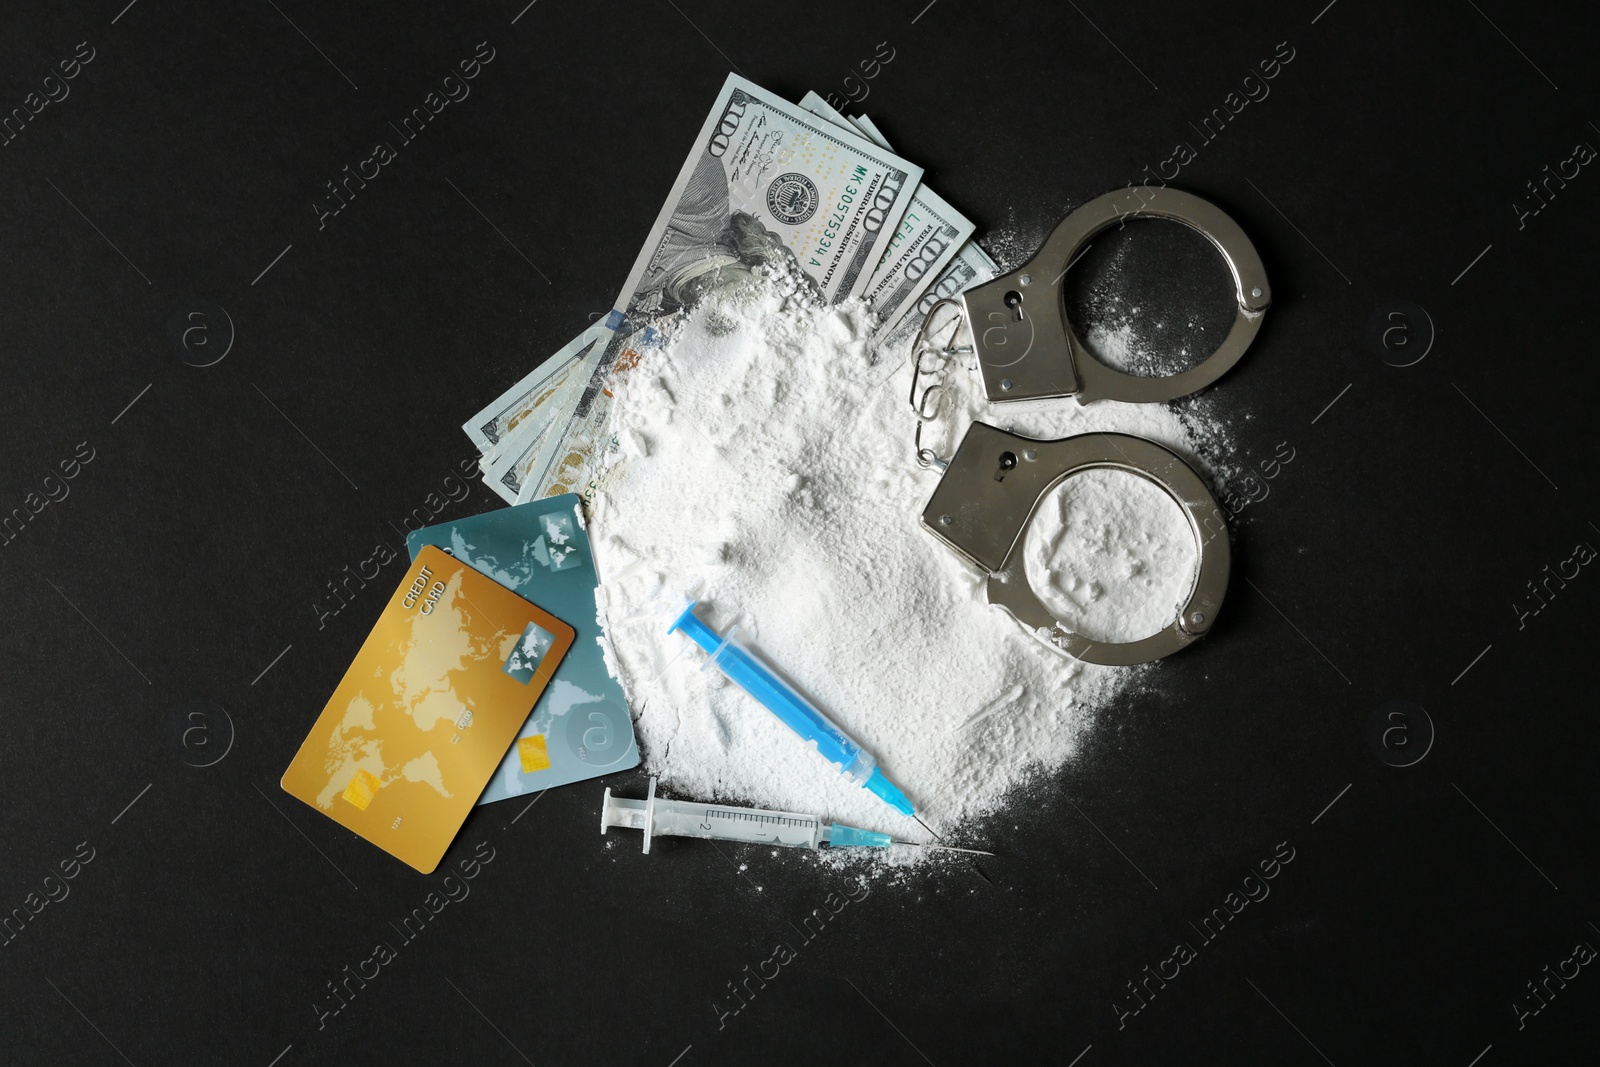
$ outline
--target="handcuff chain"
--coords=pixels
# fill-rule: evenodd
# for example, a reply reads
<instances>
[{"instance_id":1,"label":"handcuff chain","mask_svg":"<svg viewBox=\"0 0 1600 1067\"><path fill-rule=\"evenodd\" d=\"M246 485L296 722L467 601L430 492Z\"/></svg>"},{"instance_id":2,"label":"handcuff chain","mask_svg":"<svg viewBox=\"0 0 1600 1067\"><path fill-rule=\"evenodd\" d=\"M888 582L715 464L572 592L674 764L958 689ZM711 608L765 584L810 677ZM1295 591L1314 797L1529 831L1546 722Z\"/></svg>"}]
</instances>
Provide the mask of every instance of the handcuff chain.
<instances>
[{"instance_id":1,"label":"handcuff chain","mask_svg":"<svg viewBox=\"0 0 1600 1067\"><path fill-rule=\"evenodd\" d=\"M936 467L942 471L949 463L932 449L922 445L923 426L939 418L943 411L947 394L946 372L952 357L976 351L971 345L952 345L963 322L961 306L955 299L943 298L930 307L918 332L913 349L914 367L909 398L909 403L918 420L914 435L915 458L919 466L925 469ZM953 306L957 313L953 321L954 329L943 344L936 344L928 335L928 329L941 305ZM921 384L924 379L933 379L925 385Z\"/></svg>"}]
</instances>

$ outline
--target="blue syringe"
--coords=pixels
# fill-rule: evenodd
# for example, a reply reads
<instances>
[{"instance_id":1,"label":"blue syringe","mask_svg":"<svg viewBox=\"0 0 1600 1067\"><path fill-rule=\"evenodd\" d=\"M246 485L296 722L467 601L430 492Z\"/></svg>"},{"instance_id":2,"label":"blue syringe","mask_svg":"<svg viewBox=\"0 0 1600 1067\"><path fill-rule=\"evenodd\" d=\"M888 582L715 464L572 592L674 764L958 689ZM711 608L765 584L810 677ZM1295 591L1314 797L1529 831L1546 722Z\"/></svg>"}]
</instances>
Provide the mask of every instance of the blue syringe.
<instances>
[{"instance_id":1,"label":"blue syringe","mask_svg":"<svg viewBox=\"0 0 1600 1067\"><path fill-rule=\"evenodd\" d=\"M851 781L860 785L906 816L915 816L913 805L876 765L875 758L786 682L775 671L735 638L732 630L724 637L693 613L696 603L691 601L667 632L682 631L709 655L710 662L809 743Z\"/></svg>"}]
</instances>

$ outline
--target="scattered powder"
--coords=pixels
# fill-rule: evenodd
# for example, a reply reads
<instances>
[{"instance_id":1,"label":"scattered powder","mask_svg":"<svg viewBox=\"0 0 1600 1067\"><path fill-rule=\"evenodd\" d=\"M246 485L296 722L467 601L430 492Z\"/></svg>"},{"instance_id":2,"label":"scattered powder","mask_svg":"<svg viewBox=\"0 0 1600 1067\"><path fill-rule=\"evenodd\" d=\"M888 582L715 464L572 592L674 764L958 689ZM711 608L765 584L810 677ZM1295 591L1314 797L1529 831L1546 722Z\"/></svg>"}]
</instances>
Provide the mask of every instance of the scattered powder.
<instances>
[{"instance_id":1,"label":"scattered powder","mask_svg":"<svg viewBox=\"0 0 1600 1067\"><path fill-rule=\"evenodd\" d=\"M1132 317L1110 325L1097 324L1091 327L1083 340L1092 355L1105 365L1127 374L1143 377L1161 377L1173 375L1197 365L1211 350L1194 354L1188 344L1182 345L1175 351L1156 352L1144 344L1134 331ZM1197 323L1189 322L1189 329L1203 330ZM1136 317L1140 309L1133 306L1129 314ZM1159 332L1164 326L1158 323L1156 327Z\"/></svg>"},{"instance_id":2,"label":"scattered powder","mask_svg":"<svg viewBox=\"0 0 1600 1067\"><path fill-rule=\"evenodd\" d=\"M1033 776L1053 771L1074 756L1095 717L1130 681L1155 668L1109 668L1079 663L1047 647L983 597L984 577L920 527L920 514L939 477L914 462L906 353L879 359L862 338L869 323L859 306L814 307L781 281L709 300L674 326L667 346L648 350L620 393L612 415L620 446L591 506L591 532L603 581L598 603L608 630L607 661L627 690L646 766L667 795L819 814L841 822L925 841L923 829L846 780L768 712L703 664L706 656L667 626L690 596L718 630L731 626L872 753L932 826L970 843L982 842L982 822ZM1193 567L1194 546L1174 504L1151 485L1128 475L1083 475L1045 505L1028 545L1034 587L1064 598L1086 625L1114 638L1143 636L1171 618ZM953 364L945 416L925 442L947 457L973 417L1040 439L1110 429L1150 438L1195 464L1211 420L1164 405L1058 402L990 407L981 397L975 370ZM940 854L899 848L870 855L890 865Z\"/></svg>"},{"instance_id":3,"label":"scattered powder","mask_svg":"<svg viewBox=\"0 0 1600 1067\"><path fill-rule=\"evenodd\" d=\"M977 240L1004 273L1016 269L1035 256L1055 229L1078 205L1051 198L1029 202L1012 200L1005 206L1005 217L986 229Z\"/></svg>"}]
</instances>

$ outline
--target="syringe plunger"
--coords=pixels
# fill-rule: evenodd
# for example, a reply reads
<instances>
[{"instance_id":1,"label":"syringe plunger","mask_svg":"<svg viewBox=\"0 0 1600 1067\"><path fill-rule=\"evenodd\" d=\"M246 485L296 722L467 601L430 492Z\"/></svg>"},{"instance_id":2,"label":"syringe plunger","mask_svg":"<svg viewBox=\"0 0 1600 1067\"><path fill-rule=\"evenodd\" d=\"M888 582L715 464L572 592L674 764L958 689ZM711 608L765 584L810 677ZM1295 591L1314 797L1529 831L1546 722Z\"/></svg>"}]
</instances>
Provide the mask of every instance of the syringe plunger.
<instances>
[{"instance_id":1,"label":"syringe plunger","mask_svg":"<svg viewBox=\"0 0 1600 1067\"><path fill-rule=\"evenodd\" d=\"M795 813L657 798L655 778L650 779L646 800L613 797L609 788L605 789L600 830L603 834L612 826L643 830L643 852L649 853L654 835L681 836L775 846L815 849L823 846L886 848L893 842L890 835L834 823L830 825L817 817Z\"/></svg>"}]
</instances>

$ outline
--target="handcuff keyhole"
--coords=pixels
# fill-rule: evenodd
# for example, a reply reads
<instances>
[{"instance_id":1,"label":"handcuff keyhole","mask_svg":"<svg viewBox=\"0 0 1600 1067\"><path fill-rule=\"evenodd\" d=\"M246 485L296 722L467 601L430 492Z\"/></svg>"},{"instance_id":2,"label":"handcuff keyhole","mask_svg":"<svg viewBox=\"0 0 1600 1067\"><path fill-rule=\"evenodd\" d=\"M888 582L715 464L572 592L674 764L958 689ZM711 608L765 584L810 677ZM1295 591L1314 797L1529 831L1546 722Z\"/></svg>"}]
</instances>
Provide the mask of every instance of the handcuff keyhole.
<instances>
[{"instance_id":1,"label":"handcuff keyhole","mask_svg":"<svg viewBox=\"0 0 1600 1067\"><path fill-rule=\"evenodd\" d=\"M1009 290L1005 295L1003 299L1006 306L1014 310L1016 318L1019 322L1024 319L1024 314L1021 308L1023 297L1017 290Z\"/></svg>"},{"instance_id":2,"label":"handcuff keyhole","mask_svg":"<svg viewBox=\"0 0 1600 1067\"><path fill-rule=\"evenodd\" d=\"M995 481L1003 481L1006 475L1017 466L1017 457L1013 452L1005 451L999 458L998 469L995 475Z\"/></svg>"}]
</instances>

